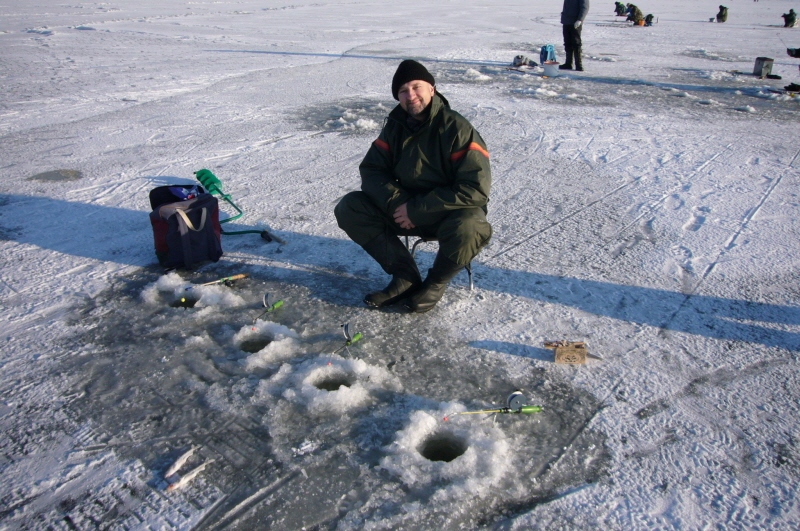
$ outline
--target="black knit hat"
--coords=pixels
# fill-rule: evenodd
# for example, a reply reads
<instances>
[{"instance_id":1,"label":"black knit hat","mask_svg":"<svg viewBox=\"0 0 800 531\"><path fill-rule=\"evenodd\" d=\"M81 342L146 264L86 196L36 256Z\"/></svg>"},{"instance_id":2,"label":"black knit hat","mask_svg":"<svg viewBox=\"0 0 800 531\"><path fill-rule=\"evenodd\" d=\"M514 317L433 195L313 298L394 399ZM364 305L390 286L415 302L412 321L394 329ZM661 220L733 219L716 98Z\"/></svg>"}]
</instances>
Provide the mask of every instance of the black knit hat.
<instances>
[{"instance_id":1,"label":"black knit hat","mask_svg":"<svg viewBox=\"0 0 800 531\"><path fill-rule=\"evenodd\" d=\"M392 94L395 99L399 101L398 92L401 86L411 81L418 80L423 80L435 86L435 81L433 77L427 69L423 65L416 61L408 59L401 62L394 75L392 82Z\"/></svg>"}]
</instances>

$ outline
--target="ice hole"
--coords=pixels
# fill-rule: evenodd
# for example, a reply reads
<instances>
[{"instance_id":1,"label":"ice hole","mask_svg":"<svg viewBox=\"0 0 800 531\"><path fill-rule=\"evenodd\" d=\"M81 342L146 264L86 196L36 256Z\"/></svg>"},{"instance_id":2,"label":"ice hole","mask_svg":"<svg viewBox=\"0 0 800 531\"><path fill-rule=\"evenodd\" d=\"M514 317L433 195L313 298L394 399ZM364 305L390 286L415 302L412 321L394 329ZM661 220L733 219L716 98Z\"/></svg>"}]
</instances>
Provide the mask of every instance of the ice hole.
<instances>
[{"instance_id":1,"label":"ice hole","mask_svg":"<svg viewBox=\"0 0 800 531\"><path fill-rule=\"evenodd\" d=\"M188 295L184 295L176 299L169 305L177 308L193 308L200 298L198 297Z\"/></svg>"},{"instance_id":2,"label":"ice hole","mask_svg":"<svg viewBox=\"0 0 800 531\"><path fill-rule=\"evenodd\" d=\"M253 354L259 352L272 342L272 338L270 337L262 336L249 339L242 341L239 347L242 351Z\"/></svg>"},{"instance_id":3,"label":"ice hole","mask_svg":"<svg viewBox=\"0 0 800 531\"><path fill-rule=\"evenodd\" d=\"M422 456L430 461L441 461L448 462L452 461L465 453L468 447L465 441L450 433L436 433L421 443L418 451Z\"/></svg>"},{"instance_id":4,"label":"ice hole","mask_svg":"<svg viewBox=\"0 0 800 531\"><path fill-rule=\"evenodd\" d=\"M28 178L28 180L41 181L72 181L81 179L83 177L82 172L76 170L61 169L57 170L40 173Z\"/></svg>"},{"instance_id":5,"label":"ice hole","mask_svg":"<svg viewBox=\"0 0 800 531\"><path fill-rule=\"evenodd\" d=\"M344 373L336 373L332 374L328 374L313 385L318 389L328 391L338 391L342 386L349 387L355 383L356 379L355 375Z\"/></svg>"}]
</instances>

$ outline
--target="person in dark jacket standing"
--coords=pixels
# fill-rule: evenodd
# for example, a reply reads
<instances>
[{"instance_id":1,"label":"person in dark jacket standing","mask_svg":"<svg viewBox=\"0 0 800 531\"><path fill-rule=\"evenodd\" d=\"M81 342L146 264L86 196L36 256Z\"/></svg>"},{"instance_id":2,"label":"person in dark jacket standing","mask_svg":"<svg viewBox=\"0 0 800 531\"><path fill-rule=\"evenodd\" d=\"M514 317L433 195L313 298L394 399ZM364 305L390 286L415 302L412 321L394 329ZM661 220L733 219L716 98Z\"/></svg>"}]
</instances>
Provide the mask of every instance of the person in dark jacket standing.
<instances>
[{"instance_id":1,"label":"person in dark jacket standing","mask_svg":"<svg viewBox=\"0 0 800 531\"><path fill-rule=\"evenodd\" d=\"M574 70L583 71L581 51L582 44L581 35L583 23L588 13L589 7L589 0L564 0L561 16L561 20L566 58L565 63L559 66L560 69L567 70L573 70L573 56L574 58Z\"/></svg>"},{"instance_id":2,"label":"person in dark jacket standing","mask_svg":"<svg viewBox=\"0 0 800 531\"><path fill-rule=\"evenodd\" d=\"M360 165L361 190L346 194L334 208L338 226L371 256L392 279L384 289L366 294L363 301L371 307L384 307L401 301L411 311L421 313L432 309L442 297L448 284L490 241L492 229L486 218L491 179L488 149L480 135L465 118L451 109L447 100L436 90L434 78L422 64L412 60L401 61L392 81L392 94L399 103L390 113L378 138L374 141ZM439 241L439 250L424 282L413 258L398 236L418 236Z\"/></svg>"}]
</instances>

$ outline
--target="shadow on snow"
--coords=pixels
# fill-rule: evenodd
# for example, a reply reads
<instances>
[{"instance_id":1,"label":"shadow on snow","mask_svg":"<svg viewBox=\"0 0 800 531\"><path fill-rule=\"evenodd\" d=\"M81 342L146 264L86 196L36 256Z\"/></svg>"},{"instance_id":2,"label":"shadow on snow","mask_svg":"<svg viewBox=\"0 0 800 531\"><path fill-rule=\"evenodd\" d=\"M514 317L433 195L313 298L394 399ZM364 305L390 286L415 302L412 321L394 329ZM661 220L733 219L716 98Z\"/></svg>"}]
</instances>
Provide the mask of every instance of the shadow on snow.
<instances>
[{"instance_id":1,"label":"shadow on snow","mask_svg":"<svg viewBox=\"0 0 800 531\"><path fill-rule=\"evenodd\" d=\"M630 322L722 340L738 340L794 350L800 349L800 333L789 331L787 327L800 324L800 308L735 299L702 295L688 295L675 291L556 276L499 268L481 264L480 258L475 262L478 289L570 307L584 312ZM0 239L31 245L65 254L135 266L149 266L155 262L148 212L139 211L32 196L0 195ZM318 298L347 306L360 306L363 289L375 288L372 277L382 275L377 266L357 245L349 241L296 233L281 233L290 242L287 246L263 245L259 238L223 238L223 249L236 249L237 245L259 242L253 254L263 251L265 271L275 271L279 279L305 286ZM481 347L536 358L548 355L535 348L503 342L493 342ZM226 228L233 230L246 226L230 224ZM281 270L281 264L287 264L290 268Z\"/></svg>"}]
</instances>

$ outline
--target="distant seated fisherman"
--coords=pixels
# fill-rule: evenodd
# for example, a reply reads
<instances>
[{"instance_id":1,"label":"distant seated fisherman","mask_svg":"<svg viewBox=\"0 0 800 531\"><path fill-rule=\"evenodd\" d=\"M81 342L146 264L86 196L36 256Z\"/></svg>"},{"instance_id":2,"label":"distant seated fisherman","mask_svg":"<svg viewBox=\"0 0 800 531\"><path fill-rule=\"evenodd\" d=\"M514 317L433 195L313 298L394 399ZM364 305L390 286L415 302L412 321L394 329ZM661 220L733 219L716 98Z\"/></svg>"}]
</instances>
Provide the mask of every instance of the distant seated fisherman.
<instances>
[{"instance_id":1,"label":"distant seated fisherman","mask_svg":"<svg viewBox=\"0 0 800 531\"><path fill-rule=\"evenodd\" d=\"M635 23L642 21L644 17L642 11L635 5L631 3L626 4L628 11L628 16L625 21L632 21Z\"/></svg>"},{"instance_id":2,"label":"distant seated fisherman","mask_svg":"<svg viewBox=\"0 0 800 531\"><path fill-rule=\"evenodd\" d=\"M625 16L626 14L626 5L621 2L617 1L616 3L615 1L615 12L616 16Z\"/></svg>"},{"instance_id":3,"label":"distant seated fisherman","mask_svg":"<svg viewBox=\"0 0 800 531\"><path fill-rule=\"evenodd\" d=\"M432 309L442 297L448 284L490 241L492 229L486 218L491 181L489 154L481 136L464 117L450 109L448 101L436 90L434 78L422 64L412 60L401 61L392 81L392 94L399 103L390 113L381 132L368 151L359 168L361 176L361 191L350 192L341 199L335 209L338 225L377 262L392 279L385 289L365 295L364 302L373 307L384 307L403 300L407 309L419 313ZM439 240L439 250L424 282L416 264L407 247L398 237L407 235Z\"/></svg>"},{"instance_id":4,"label":"distant seated fisherman","mask_svg":"<svg viewBox=\"0 0 800 531\"><path fill-rule=\"evenodd\" d=\"M797 27L797 16L796 12L790 8L789 13L781 15L783 16L785 22L784 27Z\"/></svg>"},{"instance_id":5,"label":"distant seated fisherman","mask_svg":"<svg viewBox=\"0 0 800 531\"><path fill-rule=\"evenodd\" d=\"M727 21L728 13L728 7L726 7L722 5L719 6L719 11L716 16L716 21L719 23L723 23Z\"/></svg>"}]
</instances>

